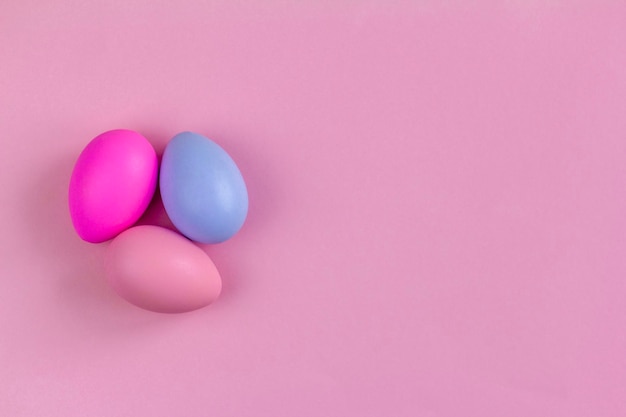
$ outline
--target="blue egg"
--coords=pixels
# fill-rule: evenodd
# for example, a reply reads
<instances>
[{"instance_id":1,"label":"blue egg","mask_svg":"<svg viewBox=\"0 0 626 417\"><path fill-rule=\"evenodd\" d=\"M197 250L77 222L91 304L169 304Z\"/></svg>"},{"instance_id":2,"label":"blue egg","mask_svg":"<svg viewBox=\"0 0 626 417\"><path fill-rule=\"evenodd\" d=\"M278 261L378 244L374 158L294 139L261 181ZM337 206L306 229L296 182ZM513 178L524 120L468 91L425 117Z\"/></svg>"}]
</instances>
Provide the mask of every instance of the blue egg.
<instances>
[{"instance_id":1,"label":"blue egg","mask_svg":"<svg viewBox=\"0 0 626 417\"><path fill-rule=\"evenodd\" d=\"M182 234L195 241L203 243L220 243L230 238L243 226L248 210L248 195L246 185L239 169L231 157L218 144L199 134L191 132L184 132L176 135L166 146L161 163L160 180L160 192L165 209L173 224Z\"/></svg>"}]
</instances>

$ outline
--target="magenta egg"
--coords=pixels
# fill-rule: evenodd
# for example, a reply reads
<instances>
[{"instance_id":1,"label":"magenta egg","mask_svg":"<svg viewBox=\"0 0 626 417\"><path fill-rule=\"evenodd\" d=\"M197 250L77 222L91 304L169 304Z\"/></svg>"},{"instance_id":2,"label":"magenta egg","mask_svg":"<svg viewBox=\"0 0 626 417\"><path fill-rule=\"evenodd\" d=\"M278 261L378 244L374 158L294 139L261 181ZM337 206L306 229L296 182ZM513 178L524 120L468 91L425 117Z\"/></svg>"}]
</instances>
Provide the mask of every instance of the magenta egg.
<instances>
[{"instance_id":1,"label":"magenta egg","mask_svg":"<svg viewBox=\"0 0 626 417\"><path fill-rule=\"evenodd\" d=\"M81 153L73 169L69 189L69 208L73 225L77 233L83 240L94 243L106 241L114 237L134 224L141 216L152 199L157 184L158 164L156 152L147 139L138 133L130 130L112 130L101 134L92 140Z\"/></svg>"},{"instance_id":2,"label":"magenta egg","mask_svg":"<svg viewBox=\"0 0 626 417\"><path fill-rule=\"evenodd\" d=\"M105 260L105 274L109 283L118 294L130 303L147 310L164 313L180 313L195 310L208 305L218 297L222 287L220 275L213 262L205 252L186 238L175 232L158 226L143 225L133 227L119 234L111 243L107 249Z\"/></svg>"}]
</instances>

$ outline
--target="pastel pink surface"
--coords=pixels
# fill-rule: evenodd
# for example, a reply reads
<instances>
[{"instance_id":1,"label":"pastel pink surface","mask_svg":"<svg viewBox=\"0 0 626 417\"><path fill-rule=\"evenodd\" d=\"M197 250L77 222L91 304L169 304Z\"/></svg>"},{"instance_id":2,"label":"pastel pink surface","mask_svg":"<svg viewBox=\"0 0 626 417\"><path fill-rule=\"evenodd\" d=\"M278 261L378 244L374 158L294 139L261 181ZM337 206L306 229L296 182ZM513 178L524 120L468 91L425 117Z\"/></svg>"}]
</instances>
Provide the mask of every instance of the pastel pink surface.
<instances>
[{"instance_id":1,"label":"pastel pink surface","mask_svg":"<svg viewBox=\"0 0 626 417\"><path fill-rule=\"evenodd\" d=\"M183 236L171 230L155 226L143 225L130 228L116 237L107 248L105 263L105 272L107 280L119 295L136 306L152 311L166 313L180 313L187 312L207 306L217 298L221 290L221 278L214 264L205 252Z\"/></svg>"},{"instance_id":2,"label":"pastel pink surface","mask_svg":"<svg viewBox=\"0 0 626 417\"><path fill-rule=\"evenodd\" d=\"M109 240L132 225L142 216L152 199L157 182L158 164L156 153L149 141L138 133L130 130L117 129L104 132L89 142L78 158L73 170L69 186L69 209L74 227L81 238L89 242L97 243Z\"/></svg>"},{"instance_id":3,"label":"pastel pink surface","mask_svg":"<svg viewBox=\"0 0 626 417\"><path fill-rule=\"evenodd\" d=\"M626 3L619 1L342 1L266 2L109 0L105 2L6 0L0 2L0 215L0 416L132 416L527 417L531 416L622 417L626 414L626 35ZM72 166L86 139L120 125L142 132L160 152L168 139L183 129L201 132L222 144L240 167L250 192L250 215L240 233L225 244L205 247L224 279L222 295L211 307L182 315L160 315L130 306L111 291L104 278L104 245L86 245L73 231L67 208L67 192Z\"/></svg>"}]
</instances>

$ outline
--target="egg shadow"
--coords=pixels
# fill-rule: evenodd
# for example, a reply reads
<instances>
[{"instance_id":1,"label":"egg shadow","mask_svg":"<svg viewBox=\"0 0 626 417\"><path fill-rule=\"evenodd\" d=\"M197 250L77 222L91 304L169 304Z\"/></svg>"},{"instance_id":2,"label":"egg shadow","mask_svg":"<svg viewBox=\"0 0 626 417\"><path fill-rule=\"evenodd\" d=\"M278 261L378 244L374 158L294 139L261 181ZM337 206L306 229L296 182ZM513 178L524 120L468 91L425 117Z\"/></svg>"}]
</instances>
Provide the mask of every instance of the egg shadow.
<instances>
[{"instance_id":1,"label":"egg shadow","mask_svg":"<svg viewBox=\"0 0 626 417\"><path fill-rule=\"evenodd\" d=\"M138 132L142 135L151 143L155 150L159 161L159 167L163 152L166 146L169 141L174 135L171 135L163 129L155 129L154 127L150 126L139 125L132 129Z\"/></svg>"}]
</instances>

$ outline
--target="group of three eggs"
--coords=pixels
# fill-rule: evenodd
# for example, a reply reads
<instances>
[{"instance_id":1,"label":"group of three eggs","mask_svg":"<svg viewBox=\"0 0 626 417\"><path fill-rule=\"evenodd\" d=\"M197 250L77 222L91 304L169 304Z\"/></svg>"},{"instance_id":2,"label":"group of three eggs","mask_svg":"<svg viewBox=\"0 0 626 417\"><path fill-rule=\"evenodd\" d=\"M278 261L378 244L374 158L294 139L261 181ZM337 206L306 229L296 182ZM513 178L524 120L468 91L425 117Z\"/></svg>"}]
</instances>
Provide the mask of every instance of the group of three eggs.
<instances>
[{"instance_id":1,"label":"group of three eggs","mask_svg":"<svg viewBox=\"0 0 626 417\"><path fill-rule=\"evenodd\" d=\"M239 168L225 150L205 136L191 132L185 132L175 135L166 146L161 160L160 169L156 151L147 139L137 132L129 130L111 130L94 138L80 154L71 176L69 191L69 205L72 222L79 236L87 242L100 243L113 239L107 248L105 267L107 280L118 294L131 303L148 310L170 313L190 311L206 306L216 299L221 290L221 278L214 264L205 252L193 243L220 243L230 238L242 227L248 212L248 196L247 189ZM153 198L157 184L166 213L179 233L162 227L151 225L133 226L145 212Z\"/></svg>"}]
</instances>

